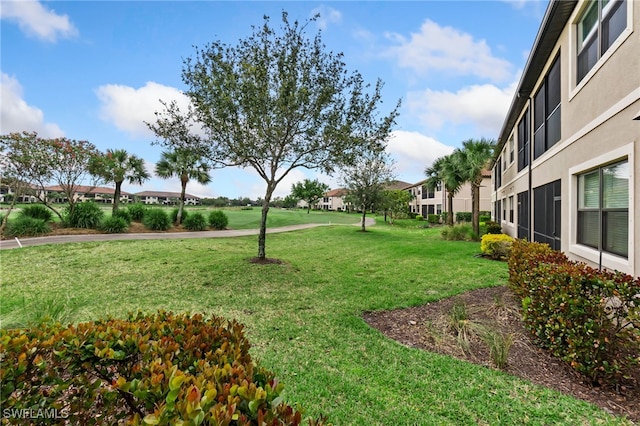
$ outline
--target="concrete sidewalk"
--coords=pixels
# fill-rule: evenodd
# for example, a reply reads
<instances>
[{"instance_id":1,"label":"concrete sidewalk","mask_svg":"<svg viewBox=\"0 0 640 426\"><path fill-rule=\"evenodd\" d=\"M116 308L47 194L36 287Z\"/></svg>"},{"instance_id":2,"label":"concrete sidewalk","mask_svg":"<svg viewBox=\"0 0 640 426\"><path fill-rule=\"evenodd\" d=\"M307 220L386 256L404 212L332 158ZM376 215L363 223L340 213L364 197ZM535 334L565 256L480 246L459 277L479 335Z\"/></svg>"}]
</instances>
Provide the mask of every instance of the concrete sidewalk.
<instances>
[{"instance_id":1,"label":"concrete sidewalk","mask_svg":"<svg viewBox=\"0 0 640 426\"><path fill-rule=\"evenodd\" d=\"M217 238L258 235L259 229L247 229L245 230L205 231L197 232L148 233L122 234L91 234L50 236L20 239L18 244L17 239L0 241L0 250L11 249L22 247L51 244L74 243L100 241L141 240L172 239ZM267 233L272 234L307 229L322 226L328 226L328 224L303 224L272 228L267 228ZM374 218L366 218L366 225L371 226L375 224ZM355 226L361 226L358 222Z\"/></svg>"}]
</instances>

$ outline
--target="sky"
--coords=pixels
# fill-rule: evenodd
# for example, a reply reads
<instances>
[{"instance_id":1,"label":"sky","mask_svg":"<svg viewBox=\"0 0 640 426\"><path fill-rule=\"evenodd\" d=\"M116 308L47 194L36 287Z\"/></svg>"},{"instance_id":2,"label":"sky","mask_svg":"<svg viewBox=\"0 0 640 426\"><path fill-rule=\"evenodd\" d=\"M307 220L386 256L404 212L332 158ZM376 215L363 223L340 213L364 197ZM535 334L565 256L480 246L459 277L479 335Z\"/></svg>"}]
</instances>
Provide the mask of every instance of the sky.
<instances>
[{"instance_id":1,"label":"sky","mask_svg":"<svg viewBox=\"0 0 640 426\"><path fill-rule=\"evenodd\" d=\"M284 9L292 20L304 21L319 12L321 18L307 27L309 38L319 33L328 51L343 52L347 70L360 72L372 85L379 77L384 83L380 111L386 115L401 99L400 115L386 147L394 161L394 172L397 179L414 184L424 179L424 170L437 158L448 154L469 138L497 138L547 6L547 0L443 1L348 1L326 2L280 1L10 1L0 0L0 134L34 130L42 137L64 137L92 142L102 151L122 148L143 158L152 178L141 187L124 183L123 190L134 193L144 190L179 191L179 179L161 180L152 173L163 148L150 144L156 138L143 122L154 122L154 112L163 109L158 99L183 101L182 61L195 55L196 49L216 40L232 46L251 34L251 25L261 25L266 14L276 26ZM211 172L212 182L205 186L190 181L186 192L202 197L264 197L266 184L252 169L226 168ZM280 183L273 196L288 196L292 183L316 178L334 188L339 187L339 175L325 176L313 170L295 169Z\"/></svg>"}]
</instances>

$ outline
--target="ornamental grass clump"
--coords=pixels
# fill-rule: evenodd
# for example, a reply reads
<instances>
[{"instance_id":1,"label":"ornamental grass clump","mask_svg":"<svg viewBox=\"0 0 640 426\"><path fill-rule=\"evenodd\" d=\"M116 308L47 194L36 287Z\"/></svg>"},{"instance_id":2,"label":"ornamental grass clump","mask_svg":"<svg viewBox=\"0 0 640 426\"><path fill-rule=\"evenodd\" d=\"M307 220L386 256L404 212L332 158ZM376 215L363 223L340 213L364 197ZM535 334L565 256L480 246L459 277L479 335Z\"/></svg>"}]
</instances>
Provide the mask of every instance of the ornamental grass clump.
<instances>
[{"instance_id":1,"label":"ornamental grass clump","mask_svg":"<svg viewBox=\"0 0 640 426\"><path fill-rule=\"evenodd\" d=\"M219 210L215 210L210 213L208 218L210 226L214 229L219 230L224 230L228 224L228 217L223 211Z\"/></svg>"},{"instance_id":2,"label":"ornamental grass clump","mask_svg":"<svg viewBox=\"0 0 640 426\"><path fill-rule=\"evenodd\" d=\"M20 216L24 216L29 217L35 219L40 219L46 221L44 222L49 222L53 220L53 215L52 211L43 205L39 204L32 204L34 205L29 205L22 208L20 212Z\"/></svg>"},{"instance_id":3,"label":"ornamental grass clump","mask_svg":"<svg viewBox=\"0 0 640 426\"><path fill-rule=\"evenodd\" d=\"M194 213L189 215L183 221L183 225L187 230L192 231L203 231L207 229L207 221L203 214L199 212Z\"/></svg>"},{"instance_id":4,"label":"ornamental grass clump","mask_svg":"<svg viewBox=\"0 0 640 426\"><path fill-rule=\"evenodd\" d=\"M92 202L82 202L80 203L76 203L72 211L68 206L65 210L64 219L65 226L75 228L96 229L103 218L104 213L100 206Z\"/></svg>"},{"instance_id":5,"label":"ornamental grass clump","mask_svg":"<svg viewBox=\"0 0 640 426\"><path fill-rule=\"evenodd\" d=\"M50 226L42 219L37 219L26 216L20 216L15 219L9 219L3 233L3 235L10 238L17 237L34 237L43 235L51 232Z\"/></svg>"},{"instance_id":6,"label":"ornamental grass clump","mask_svg":"<svg viewBox=\"0 0 640 426\"><path fill-rule=\"evenodd\" d=\"M143 223L146 228L151 230L162 231L168 230L171 226L171 220L169 216L164 209L157 208L153 208L147 210L144 215Z\"/></svg>"}]
</instances>

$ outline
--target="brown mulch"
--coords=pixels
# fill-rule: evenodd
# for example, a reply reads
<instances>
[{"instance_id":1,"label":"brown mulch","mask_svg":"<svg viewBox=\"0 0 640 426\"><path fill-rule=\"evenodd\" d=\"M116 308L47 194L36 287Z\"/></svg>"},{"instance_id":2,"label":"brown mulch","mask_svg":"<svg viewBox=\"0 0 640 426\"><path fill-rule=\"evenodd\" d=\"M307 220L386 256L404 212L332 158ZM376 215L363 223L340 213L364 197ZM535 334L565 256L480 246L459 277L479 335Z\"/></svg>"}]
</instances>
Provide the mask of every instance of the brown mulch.
<instances>
[{"instance_id":1,"label":"brown mulch","mask_svg":"<svg viewBox=\"0 0 640 426\"><path fill-rule=\"evenodd\" d=\"M469 315L469 320L476 324L480 323L489 328L505 335L510 334L514 335L514 342L510 349L505 372L592 403L613 414L625 416L631 421L640 422L640 387L637 381L628 383L618 389L604 386L598 387L591 386L585 379L568 365L535 345L523 325L519 313L516 298L507 287L502 286L471 291L454 297L425 305L411 308L389 311L367 312L363 316L366 322L386 335L404 345L451 356L491 368L495 368L486 345L479 336L474 336L468 340L468 348L464 351L453 333L448 327L451 309L455 305L464 304ZM640 370L636 376L640 378Z\"/></svg>"}]
</instances>

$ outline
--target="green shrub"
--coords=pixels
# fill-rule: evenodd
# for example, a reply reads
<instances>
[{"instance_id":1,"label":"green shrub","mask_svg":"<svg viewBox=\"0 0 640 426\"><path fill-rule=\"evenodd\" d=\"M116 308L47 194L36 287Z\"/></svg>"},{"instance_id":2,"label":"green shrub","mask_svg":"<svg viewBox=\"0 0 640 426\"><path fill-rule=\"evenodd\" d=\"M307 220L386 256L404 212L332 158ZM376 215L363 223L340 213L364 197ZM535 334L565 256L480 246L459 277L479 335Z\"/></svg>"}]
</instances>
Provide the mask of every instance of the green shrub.
<instances>
[{"instance_id":1,"label":"green shrub","mask_svg":"<svg viewBox=\"0 0 640 426\"><path fill-rule=\"evenodd\" d=\"M202 231L206 230L207 226L207 221L203 214L199 212L194 212L196 213L191 214L183 220L183 225L187 230L192 231Z\"/></svg>"},{"instance_id":2,"label":"green shrub","mask_svg":"<svg viewBox=\"0 0 640 426\"><path fill-rule=\"evenodd\" d=\"M502 229L501 225L497 222L493 221L489 221L485 222L486 229L486 233L489 234L502 234Z\"/></svg>"},{"instance_id":3,"label":"green shrub","mask_svg":"<svg viewBox=\"0 0 640 426\"><path fill-rule=\"evenodd\" d=\"M637 357L640 350L640 309L638 302L640 291L640 279L623 274L596 270L584 264L567 260L563 254L553 251L546 245L516 240L513 245L509 263L509 285L522 300L522 317L526 326L535 336L540 344L565 361L596 384L607 382L620 383L629 373L630 369L640 361Z\"/></svg>"},{"instance_id":4,"label":"green shrub","mask_svg":"<svg viewBox=\"0 0 640 426\"><path fill-rule=\"evenodd\" d=\"M141 203L134 203L127 206L127 210L130 214L132 220L136 222L142 222L144 218L145 214L149 209L145 204Z\"/></svg>"},{"instance_id":5,"label":"green shrub","mask_svg":"<svg viewBox=\"0 0 640 426\"><path fill-rule=\"evenodd\" d=\"M171 226L171 221L168 215L165 210L158 208L153 208L147 210L144 215L143 222L144 226L148 229L152 230L161 231L168 230Z\"/></svg>"},{"instance_id":6,"label":"green shrub","mask_svg":"<svg viewBox=\"0 0 640 426\"><path fill-rule=\"evenodd\" d=\"M457 241L470 241L474 240L474 234L471 226L467 224L462 224L460 225L456 225L452 227L446 227L441 230L441 235L444 240Z\"/></svg>"},{"instance_id":7,"label":"green shrub","mask_svg":"<svg viewBox=\"0 0 640 426\"><path fill-rule=\"evenodd\" d=\"M171 210L170 216L172 223L176 223L177 221L177 217L179 210L179 208L175 208ZM188 211L185 209L183 209L181 220L183 224L185 220L186 220L189 215Z\"/></svg>"},{"instance_id":8,"label":"green shrub","mask_svg":"<svg viewBox=\"0 0 640 426\"><path fill-rule=\"evenodd\" d=\"M101 221L104 215L103 210L96 204L92 202L83 202L79 203L76 203L72 213L69 209L69 207L65 208L64 221L65 226L69 227L93 229L97 228Z\"/></svg>"},{"instance_id":9,"label":"green shrub","mask_svg":"<svg viewBox=\"0 0 640 426\"><path fill-rule=\"evenodd\" d=\"M491 221L491 216L489 215L485 215L481 214L479 217L479 222L481 222L485 223Z\"/></svg>"},{"instance_id":10,"label":"green shrub","mask_svg":"<svg viewBox=\"0 0 640 426\"><path fill-rule=\"evenodd\" d=\"M215 210L210 213L208 218L210 226L215 229L220 230L225 229L228 224L228 217L223 211L219 210Z\"/></svg>"},{"instance_id":11,"label":"green shrub","mask_svg":"<svg viewBox=\"0 0 640 426\"><path fill-rule=\"evenodd\" d=\"M494 259L508 259L514 239L508 235L504 234L484 234L481 239L481 253Z\"/></svg>"},{"instance_id":12,"label":"green shrub","mask_svg":"<svg viewBox=\"0 0 640 426\"><path fill-rule=\"evenodd\" d=\"M214 316L206 319L201 315L175 314L162 311L152 315L132 314L125 320L111 318L68 326L51 322L29 329L0 330L0 352L3 356L0 404L4 409L21 410L36 407L64 407L65 424L94 424L98 413L108 424L239 424L297 425L302 423L301 413L282 402L283 384L269 371L256 364L249 354L250 344L246 338L241 324ZM309 419L309 424L322 425L323 419ZM82 392L68 392L79 388Z\"/></svg>"},{"instance_id":13,"label":"green shrub","mask_svg":"<svg viewBox=\"0 0 640 426\"><path fill-rule=\"evenodd\" d=\"M123 217L112 216L107 218L103 219L98 228L101 231L107 233L123 233L128 231L129 224Z\"/></svg>"},{"instance_id":14,"label":"green shrub","mask_svg":"<svg viewBox=\"0 0 640 426\"><path fill-rule=\"evenodd\" d=\"M41 219L45 221L45 222L49 222L53 220L53 214L51 210L45 206L40 204L32 204L34 205L29 205L21 209L20 215L28 217L35 219Z\"/></svg>"},{"instance_id":15,"label":"green shrub","mask_svg":"<svg viewBox=\"0 0 640 426\"><path fill-rule=\"evenodd\" d=\"M418 221L424 221L424 217L421 215L416 215L415 219Z\"/></svg>"},{"instance_id":16,"label":"green shrub","mask_svg":"<svg viewBox=\"0 0 640 426\"><path fill-rule=\"evenodd\" d=\"M440 216L436 214L428 214L428 218L427 219L430 224L438 224L440 219Z\"/></svg>"},{"instance_id":17,"label":"green shrub","mask_svg":"<svg viewBox=\"0 0 640 426\"><path fill-rule=\"evenodd\" d=\"M42 219L36 219L26 216L20 216L15 219L9 219L4 230L4 235L11 238L16 237L30 237L39 236L51 232L50 226Z\"/></svg>"},{"instance_id":18,"label":"green shrub","mask_svg":"<svg viewBox=\"0 0 640 426\"><path fill-rule=\"evenodd\" d=\"M132 221L132 216L129 210L127 209L119 209L112 213L112 217L124 219L128 226Z\"/></svg>"},{"instance_id":19,"label":"green shrub","mask_svg":"<svg viewBox=\"0 0 640 426\"><path fill-rule=\"evenodd\" d=\"M472 212L456 212L455 215L455 219L457 223L466 222L471 222L472 220Z\"/></svg>"}]
</instances>

